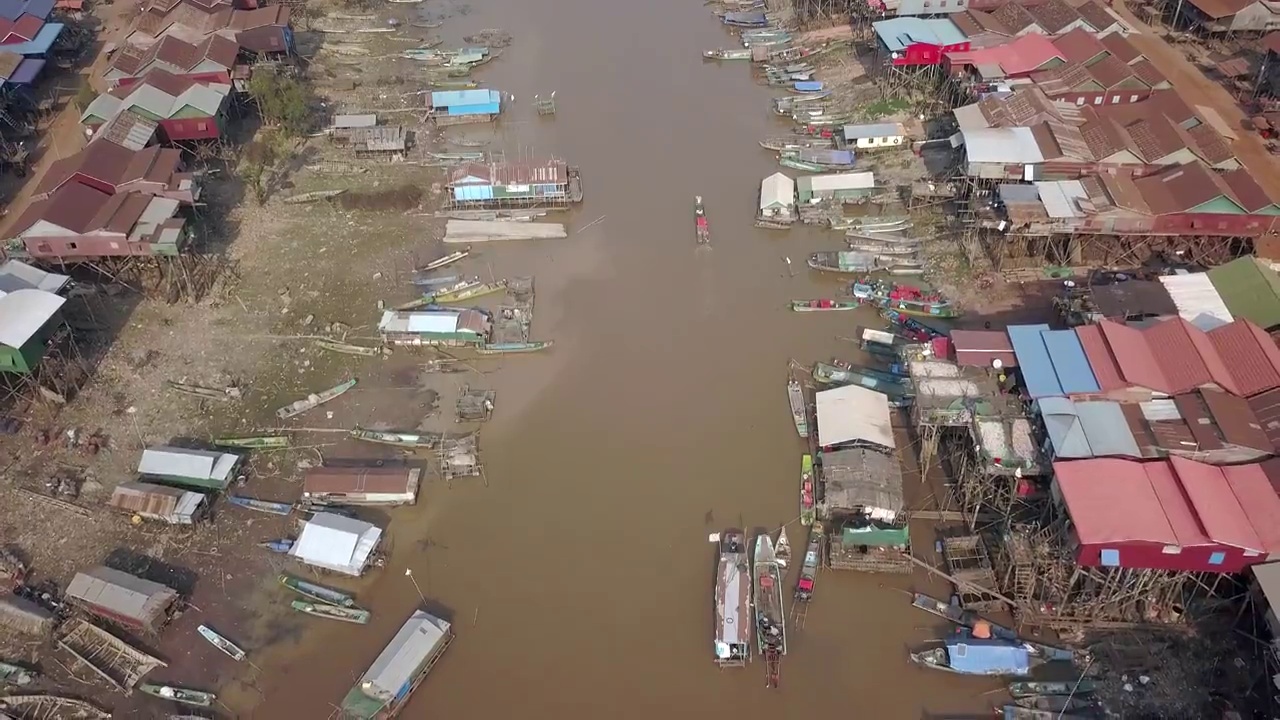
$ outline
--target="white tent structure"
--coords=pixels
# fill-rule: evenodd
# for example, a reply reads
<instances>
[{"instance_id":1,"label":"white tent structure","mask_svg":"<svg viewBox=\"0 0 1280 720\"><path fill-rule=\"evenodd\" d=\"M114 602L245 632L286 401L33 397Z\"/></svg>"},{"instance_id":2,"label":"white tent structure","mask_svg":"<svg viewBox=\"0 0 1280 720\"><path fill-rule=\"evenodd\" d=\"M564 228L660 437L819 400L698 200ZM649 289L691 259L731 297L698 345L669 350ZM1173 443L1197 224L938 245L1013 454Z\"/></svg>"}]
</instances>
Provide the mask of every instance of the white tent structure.
<instances>
[{"instance_id":1,"label":"white tent structure","mask_svg":"<svg viewBox=\"0 0 1280 720\"><path fill-rule=\"evenodd\" d=\"M382 536L382 529L363 521L330 513L317 513L306 522L288 554L309 565L351 576L361 576L370 563Z\"/></svg>"},{"instance_id":2,"label":"white tent structure","mask_svg":"<svg viewBox=\"0 0 1280 720\"><path fill-rule=\"evenodd\" d=\"M796 181L780 172L777 172L765 178L761 184L759 210L760 218L785 221L794 219Z\"/></svg>"}]
</instances>

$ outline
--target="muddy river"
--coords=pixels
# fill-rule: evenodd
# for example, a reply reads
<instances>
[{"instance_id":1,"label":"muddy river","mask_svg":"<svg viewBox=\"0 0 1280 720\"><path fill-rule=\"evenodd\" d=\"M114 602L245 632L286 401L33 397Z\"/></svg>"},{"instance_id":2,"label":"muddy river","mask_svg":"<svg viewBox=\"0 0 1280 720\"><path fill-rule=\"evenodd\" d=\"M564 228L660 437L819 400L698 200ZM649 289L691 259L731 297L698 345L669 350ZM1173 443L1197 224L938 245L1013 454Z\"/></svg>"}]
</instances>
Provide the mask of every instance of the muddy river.
<instances>
[{"instance_id":1,"label":"muddy river","mask_svg":"<svg viewBox=\"0 0 1280 720\"><path fill-rule=\"evenodd\" d=\"M499 390L497 415L484 429L482 444L487 480L425 487L419 506L392 513L392 561L359 589L360 599L376 613L371 627L312 625L300 640L285 640L259 654L257 718L325 718L420 600L407 568L431 607L451 615L459 638L410 703L403 717L493 720L497 718L767 718L833 715L890 720L991 707L990 683L911 668L906 650L940 632L929 616L910 608L904 589L932 587L925 580L824 572L805 629L793 631L779 690L766 690L762 663L720 672L712 662L712 547L706 537L723 526L774 526L795 521L801 444L791 425L784 384L790 357L807 364L836 354L855 360L848 337L868 318L849 314L795 315L785 308L787 299L835 294L838 285L804 268L807 252L839 248L839 237L804 229L775 234L751 227L759 181L777 167L756 140L788 130L768 109L769 89L753 83L746 63L703 63L699 52L734 42L699 0L647 0L640 2L490 0L446 19L446 46L481 28L503 27L516 38L503 57L477 73L487 85L517 96L501 122L500 139L509 159L555 155L581 167L587 201L571 215L569 240L486 249L484 258L496 273L536 273L538 289L534 336L558 343L547 355L509 358L484 383ZM704 195L714 238L712 250L694 250L693 195ZM556 91L559 113L552 119L536 117L532 96ZM791 537L802 555L802 532L793 524Z\"/></svg>"}]
</instances>

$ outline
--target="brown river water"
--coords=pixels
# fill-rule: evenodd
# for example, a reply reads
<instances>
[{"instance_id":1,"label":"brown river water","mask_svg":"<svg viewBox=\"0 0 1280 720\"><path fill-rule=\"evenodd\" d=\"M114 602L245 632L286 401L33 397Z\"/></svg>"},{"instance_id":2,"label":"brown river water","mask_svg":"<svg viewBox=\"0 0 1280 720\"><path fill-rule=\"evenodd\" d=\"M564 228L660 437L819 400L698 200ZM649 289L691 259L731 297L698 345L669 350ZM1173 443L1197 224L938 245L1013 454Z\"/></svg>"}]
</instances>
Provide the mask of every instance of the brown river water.
<instances>
[{"instance_id":1,"label":"brown river water","mask_svg":"<svg viewBox=\"0 0 1280 720\"><path fill-rule=\"evenodd\" d=\"M841 238L803 228L777 234L751 227L759 181L777 167L756 141L788 130L768 109L769 89L753 83L746 62L703 63L700 52L735 42L699 1L490 0L446 19L446 45L483 28L503 28L516 38L502 58L478 72L487 85L516 95L499 128L509 158L558 156L581 167L587 201L570 218L570 239L484 249L496 274L537 274L538 294L534 336L558 343L545 355L509 358L485 382L499 391L497 413L481 434L487 481L425 486L419 506L392 512L393 557L358 592L376 618L368 628L322 622L257 654L259 706L240 718L325 718L421 599L404 569L409 568L430 605L452 615L458 638L401 715L409 719L733 717L743 720L814 715L903 720L931 713L976 713L992 706L991 683L911 667L906 651L942 632L932 617L911 608L904 589L941 590L926 580L824 571L804 630L792 629L779 690L766 690L763 663L720 672L712 662L712 546L706 537L725 526L788 528L800 557L805 536L798 524L798 468L804 448L791 425L784 386L789 359L856 358L847 340L868 317L847 313L795 315L786 308L787 299L835 295L839 284L804 267L808 252L839 247ZM694 250L693 195L704 195L712 229L712 250ZM555 91L560 112L552 119L536 117L532 95Z\"/></svg>"}]
</instances>

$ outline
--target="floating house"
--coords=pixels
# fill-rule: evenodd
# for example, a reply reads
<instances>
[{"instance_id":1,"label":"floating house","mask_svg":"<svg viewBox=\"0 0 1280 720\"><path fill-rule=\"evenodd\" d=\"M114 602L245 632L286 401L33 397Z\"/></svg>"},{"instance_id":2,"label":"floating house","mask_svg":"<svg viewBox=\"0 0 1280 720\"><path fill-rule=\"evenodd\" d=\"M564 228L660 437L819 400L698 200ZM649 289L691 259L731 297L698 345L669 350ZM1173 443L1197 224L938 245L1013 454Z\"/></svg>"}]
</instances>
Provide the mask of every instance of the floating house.
<instances>
[{"instance_id":1,"label":"floating house","mask_svg":"<svg viewBox=\"0 0 1280 720\"><path fill-rule=\"evenodd\" d=\"M420 346L477 346L485 343L491 331L491 319L479 310L465 309L442 311L385 311L379 323L379 330L385 342L395 345Z\"/></svg>"},{"instance_id":2,"label":"floating house","mask_svg":"<svg viewBox=\"0 0 1280 720\"><path fill-rule=\"evenodd\" d=\"M32 196L33 200L46 199L71 182L86 185L109 195L137 192L143 195L170 198L185 204L194 204L199 198L199 185L193 173L182 172L182 154L180 150L153 146L134 151L113 143L91 143L79 152L53 162L38 183Z\"/></svg>"},{"instance_id":3,"label":"floating house","mask_svg":"<svg viewBox=\"0 0 1280 720\"><path fill-rule=\"evenodd\" d=\"M879 123L875 124L844 125L842 133L847 145L859 149L873 149L889 147L900 147L906 141L906 131L902 123Z\"/></svg>"},{"instance_id":4,"label":"floating house","mask_svg":"<svg viewBox=\"0 0 1280 720\"><path fill-rule=\"evenodd\" d=\"M383 720L395 717L408 701L413 692L446 650L454 638L450 623L419 609L407 621L342 700L341 709L342 717L354 720Z\"/></svg>"},{"instance_id":5,"label":"floating house","mask_svg":"<svg viewBox=\"0 0 1280 720\"><path fill-rule=\"evenodd\" d=\"M448 186L452 203L456 207L493 207L534 204L541 205L562 205L581 202L583 196L577 168L560 161L550 161L542 164L498 162L485 164L473 163L465 165L453 171Z\"/></svg>"},{"instance_id":6,"label":"floating house","mask_svg":"<svg viewBox=\"0 0 1280 720\"><path fill-rule=\"evenodd\" d=\"M80 123L92 131L113 119L122 112L131 111L156 122L169 142L216 139L221 136L230 102L231 85L219 83L207 84L157 68L150 71L135 83L119 86L93 100L82 113Z\"/></svg>"},{"instance_id":7,"label":"floating house","mask_svg":"<svg viewBox=\"0 0 1280 720\"><path fill-rule=\"evenodd\" d=\"M65 595L70 602L90 613L133 630L154 633L166 624L179 598L178 592L170 587L103 566L77 573L68 586Z\"/></svg>"},{"instance_id":8,"label":"floating house","mask_svg":"<svg viewBox=\"0 0 1280 720\"><path fill-rule=\"evenodd\" d=\"M376 550L382 537L382 529L363 521L332 513L318 512L303 524L300 534L289 550L289 555L308 565L355 577L361 576L373 561Z\"/></svg>"},{"instance_id":9,"label":"floating house","mask_svg":"<svg viewBox=\"0 0 1280 720\"><path fill-rule=\"evenodd\" d=\"M54 293L32 288L25 288L7 292L0 292L0 372L28 375L34 371L46 354L49 346L63 325L61 309L66 299Z\"/></svg>"},{"instance_id":10,"label":"floating house","mask_svg":"<svg viewBox=\"0 0 1280 720\"><path fill-rule=\"evenodd\" d=\"M178 255L190 239L186 221L179 214L180 200L134 192L110 194L85 184L70 181L44 199L32 202L9 229L8 248L10 254L24 253L34 259L68 262L94 258L139 255Z\"/></svg>"},{"instance_id":11,"label":"floating house","mask_svg":"<svg viewBox=\"0 0 1280 720\"><path fill-rule=\"evenodd\" d=\"M155 520L177 525L190 525L200 520L208 511L208 496L202 493L144 482L125 482L115 487L108 505L145 519Z\"/></svg>"},{"instance_id":12,"label":"floating house","mask_svg":"<svg viewBox=\"0 0 1280 720\"><path fill-rule=\"evenodd\" d=\"M796 183L792 178L780 172L776 172L763 180L761 184L758 219L763 222L787 224L793 223L796 219L795 194Z\"/></svg>"},{"instance_id":13,"label":"floating house","mask_svg":"<svg viewBox=\"0 0 1280 720\"><path fill-rule=\"evenodd\" d=\"M874 174L870 172L849 172L832 174L803 176L797 179L796 184L799 203L803 204L826 200L833 200L839 202L855 202L866 198L876 193Z\"/></svg>"},{"instance_id":14,"label":"floating house","mask_svg":"<svg viewBox=\"0 0 1280 720\"><path fill-rule=\"evenodd\" d=\"M302 497L305 502L323 505L410 505L416 502L420 479L421 469L412 467L328 466L308 470L305 474Z\"/></svg>"},{"instance_id":15,"label":"floating house","mask_svg":"<svg viewBox=\"0 0 1280 720\"><path fill-rule=\"evenodd\" d=\"M234 39L215 34L193 43L174 36L168 36L149 46L126 45L113 55L103 78L112 87L132 85L156 68L180 78L206 84L232 84L240 48Z\"/></svg>"},{"instance_id":16,"label":"floating house","mask_svg":"<svg viewBox=\"0 0 1280 720\"><path fill-rule=\"evenodd\" d=\"M502 93L498 91L489 89L475 89L471 90L441 91L432 92L430 98L431 105L429 115L438 126L445 126L489 122L495 120L501 112Z\"/></svg>"},{"instance_id":17,"label":"floating house","mask_svg":"<svg viewBox=\"0 0 1280 720\"><path fill-rule=\"evenodd\" d=\"M145 449L137 470L142 477L156 479L168 484L210 491L224 490L230 482L241 460L240 456L233 454L163 446Z\"/></svg>"}]
</instances>

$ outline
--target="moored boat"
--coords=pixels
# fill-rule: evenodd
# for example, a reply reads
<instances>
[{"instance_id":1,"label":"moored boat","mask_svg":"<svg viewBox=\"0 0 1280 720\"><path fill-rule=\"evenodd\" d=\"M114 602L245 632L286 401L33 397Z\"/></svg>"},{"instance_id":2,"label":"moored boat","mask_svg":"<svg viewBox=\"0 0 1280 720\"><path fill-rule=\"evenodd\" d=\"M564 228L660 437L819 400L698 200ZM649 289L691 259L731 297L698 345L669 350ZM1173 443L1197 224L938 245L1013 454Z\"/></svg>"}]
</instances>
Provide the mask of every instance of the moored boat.
<instances>
[{"instance_id":1,"label":"moored boat","mask_svg":"<svg viewBox=\"0 0 1280 720\"><path fill-rule=\"evenodd\" d=\"M709 244L710 240L708 219L705 212L702 196L695 196L695 220L696 240L698 244Z\"/></svg>"},{"instance_id":2,"label":"moored boat","mask_svg":"<svg viewBox=\"0 0 1280 720\"><path fill-rule=\"evenodd\" d=\"M815 270L847 274L859 274L871 272L879 269L873 255L852 251L830 251L811 254L808 259L808 265Z\"/></svg>"},{"instance_id":3,"label":"moored boat","mask_svg":"<svg viewBox=\"0 0 1280 720\"><path fill-rule=\"evenodd\" d=\"M1055 647L1041 643L1022 639L1014 629L982 618L975 612L921 593L914 593L912 602L913 606L948 620L964 628L971 630L980 623L986 627L993 638L1019 643L1029 651L1032 656L1048 661L1072 661L1076 655L1070 650Z\"/></svg>"},{"instance_id":4,"label":"moored boat","mask_svg":"<svg viewBox=\"0 0 1280 720\"><path fill-rule=\"evenodd\" d=\"M855 282L851 287L851 293L855 298L874 303L906 315L941 318L953 318L962 315L951 302L938 293L925 291L915 286L874 281L870 282Z\"/></svg>"},{"instance_id":5,"label":"moored boat","mask_svg":"<svg viewBox=\"0 0 1280 720\"><path fill-rule=\"evenodd\" d=\"M802 457L800 491L800 521L802 525L809 526L814 522L816 505L816 488L814 483L813 460L812 455L806 453Z\"/></svg>"},{"instance_id":6,"label":"moored boat","mask_svg":"<svg viewBox=\"0 0 1280 720\"><path fill-rule=\"evenodd\" d=\"M241 507L271 514L286 516L292 512L294 506L290 503L267 501L243 496L233 495L228 495L227 499L229 503Z\"/></svg>"},{"instance_id":7,"label":"moored boat","mask_svg":"<svg viewBox=\"0 0 1280 720\"><path fill-rule=\"evenodd\" d=\"M753 562L753 588L756 638L758 650L766 658L768 685L774 688L778 682L778 664L787 651L785 610L782 595L782 572L776 558L773 543L769 535L761 532L756 538Z\"/></svg>"},{"instance_id":8,"label":"moored boat","mask_svg":"<svg viewBox=\"0 0 1280 720\"><path fill-rule=\"evenodd\" d=\"M752 56L751 50L747 49L717 49L704 51L702 56L706 59L717 60L750 60Z\"/></svg>"},{"instance_id":9,"label":"moored boat","mask_svg":"<svg viewBox=\"0 0 1280 720\"><path fill-rule=\"evenodd\" d=\"M277 577L281 584L299 594L317 601L340 607L353 607L355 602L353 596L347 593L285 574L281 574Z\"/></svg>"},{"instance_id":10,"label":"moored boat","mask_svg":"<svg viewBox=\"0 0 1280 720\"><path fill-rule=\"evenodd\" d=\"M440 293L434 296L434 303L453 303L466 301L505 290L509 282L505 279L493 282L479 283L467 288Z\"/></svg>"},{"instance_id":11,"label":"moored boat","mask_svg":"<svg viewBox=\"0 0 1280 720\"><path fill-rule=\"evenodd\" d=\"M1023 698L1041 695L1084 695L1091 694L1097 690L1097 682L1090 680L1082 679L1078 681L1021 681L1010 683L1008 690L1010 695L1014 698Z\"/></svg>"},{"instance_id":12,"label":"moored boat","mask_svg":"<svg viewBox=\"0 0 1280 720\"><path fill-rule=\"evenodd\" d=\"M406 448L435 448L439 443L441 435L437 433L415 433L392 431L383 431L373 430L357 427L350 431L350 436L354 439Z\"/></svg>"},{"instance_id":13,"label":"moored boat","mask_svg":"<svg viewBox=\"0 0 1280 720\"><path fill-rule=\"evenodd\" d=\"M247 449L258 449L267 448L276 449L289 447L291 439L289 436L255 436L253 437L227 437L214 440L214 445L221 447L231 447Z\"/></svg>"},{"instance_id":14,"label":"moored boat","mask_svg":"<svg viewBox=\"0 0 1280 720\"><path fill-rule=\"evenodd\" d=\"M774 551L775 555L775 559L779 567L784 571L789 567L790 562L792 555L792 550L788 536L787 536L785 525L780 528Z\"/></svg>"},{"instance_id":15,"label":"moored boat","mask_svg":"<svg viewBox=\"0 0 1280 720\"><path fill-rule=\"evenodd\" d=\"M809 438L809 431L807 408L804 395L803 387L797 379L791 378L788 382L788 397L793 419L798 435L802 438Z\"/></svg>"},{"instance_id":16,"label":"moored boat","mask_svg":"<svg viewBox=\"0 0 1280 720\"><path fill-rule=\"evenodd\" d=\"M803 172L816 173L820 173L826 170L823 166L816 163L804 162L788 156L784 156L779 159L779 165L786 168Z\"/></svg>"},{"instance_id":17,"label":"moored boat","mask_svg":"<svg viewBox=\"0 0 1280 720\"><path fill-rule=\"evenodd\" d=\"M137 688L141 691L155 697L183 704L201 707L211 707L216 697L213 693L173 686L151 683L138 683Z\"/></svg>"},{"instance_id":18,"label":"moored boat","mask_svg":"<svg viewBox=\"0 0 1280 720\"><path fill-rule=\"evenodd\" d=\"M1067 695L1046 695L1042 696L1031 696L1014 699L1014 704L1020 707L1035 710L1056 713L1087 712L1095 709L1097 705L1092 700L1081 697L1074 697Z\"/></svg>"},{"instance_id":19,"label":"moored boat","mask_svg":"<svg viewBox=\"0 0 1280 720\"><path fill-rule=\"evenodd\" d=\"M891 308L883 308L880 313L883 318L891 323L898 331L908 338L917 342L926 342L937 338L946 337L946 333L940 330L931 327L911 317Z\"/></svg>"},{"instance_id":20,"label":"moored boat","mask_svg":"<svg viewBox=\"0 0 1280 720\"><path fill-rule=\"evenodd\" d=\"M741 529L730 528L721 532L717 539L717 569L714 600L715 612L714 652L717 665L721 667L744 667L751 655L751 625L749 621L751 610L751 576L749 572L748 550L745 535Z\"/></svg>"},{"instance_id":21,"label":"moored boat","mask_svg":"<svg viewBox=\"0 0 1280 720\"><path fill-rule=\"evenodd\" d=\"M807 603L811 601L814 593L816 578L820 562L824 528L822 522L814 522L811 527L806 550L796 587L793 596L796 602Z\"/></svg>"},{"instance_id":22,"label":"moored boat","mask_svg":"<svg viewBox=\"0 0 1280 720\"><path fill-rule=\"evenodd\" d=\"M208 642L228 656L237 661L241 661L245 659L246 655L245 651L228 639L218 633L207 625L201 624L197 629L200 635Z\"/></svg>"},{"instance_id":23,"label":"moored boat","mask_svg":"<svg viewBox=\"0 0 1280 720\"><path fill-rule=\"evenodd\" d=\"M27 695L9 695L0 697L0 710L11 712L17 717L57 720L67 719L82 720L109 720L113 714L104 711L87 701L68 697L45 694L29 694Z\"/></svg>"},{"instance_id":24,"label":"moored boat","mask_svg":"<svg viewBox=\"0 0 1280 720\"><path fill-rule=\"evenodd\" d=\"M429 262L425 265L416 269L420 272L426 272L438 269L459 261L468 256L471 252L471 247L469 246L459 250L448 254Z\"/></svg>"},{"instance_id":25,"label":"moored boat","mask_svg":"<svg viewBox=\"0 0 1280 720\"><path fill-rule=\"evenodd\" d=\"M814 369L814 379L818 382L825 384L838 386L857 385L882 393L892 399L905 397L911 394L911 389L909 383L897 382L888 382L882 379L876 378L859 371L842 368L825 363L816 363Z\"/></svg>"},{"instance_id":26,"label":"moored boat","mask_svg":"<svg viewBox=\"0 0 1280 720\"><path fill-rule=\"evenodd\" d=\"M940 646L910 653L911 662L930 668L966 675L1025 677L1029 675L1032 667L1041 663L1024 647L1019 643L997 638L986 639L974 637L967 633L961 633L940 641Z\"/></svg>"},{"instance_id":27,"label":"moored boat","mask_svg":"<svg viewBox=\"0 0 1280 720\"><path fill-rule=\"evenodd\" d=\"M910 376L895 369L903 369L901 365L896 363L891 364L891 369L886 370L853 364L833 359L831 363L817 363L816 365L821 367L824 378L829 378L836 382L844 382L847 378L840 375L840 371L862 375L893 385L900 385L910 388L911 382Z\"/></svg>"},{"instance_id":28,"label":"moored boat","mask_svg":"<svg viewBox=\"0 0 1280 720\"><path fill-rule=\"evenodd\" d=\"M798 312L810 312L831 311L852 310L861 307L861 303L851 300L815 299L811 300L791 300L791 310Z\"/></svg>"},{"instance_id":29,"label":"moored boat","mask_svg":"<svg viewBox=\"0 0 1280 720\"><path fill-rule=\"evenodd\" d=\"M258 546L280 554L287 554L292 548L294 540L290 539L275 539L257 543Z\"/></svg>"},{"instance_id":30,"label":"moored boat","mask_svg":"<svg viewBox=\"0 0 1280 720\"><path fill-rule=\"evenodd\" d=\"M1093 715L1070 714L1052 711L1037 710L1010 705L1002 708L1001 720L1092 720Z\"/></svg>"},{"instance_id":31,"label":"moored boat","mask_svg":"<svg viewBox=\"0 0 1280 720\"><path fill-rule=\"evenodd\" d=\"M342 395L356 385L356 379L351 379L319 393L312 394L301 400L296 401L277 410L276 414L279 419L289 419L330 401Z\"/></svg>"},{"instance_id":32,"label":"moored boat","mask_svg":"<svg viewBox=\"0 0 1280 720\"><path fill-rule=\"evenodd\" d=\"M355 683L341 702L340 713L347 720L389 720L397 716L408 702L417 688L444 654L454 637L451 624L419 609L413 613L367 670Z\"/></svg>"},{"instance_id":33,"label":"moored boat","mask_svg":"<svg viewBox=\"0 0 1280 720\"><path fill-rule=\"evenodd\" d=\"M342 607L321 603L293 600L290 605L294 610L318 617L361 625L368 624L371 616L370 611L353 607Z\"/></svg>"},{"instance_id":34,"label":"moored boat","mask_svg":"<svg viewBox=\"0 0 1280 720\"><path fill-rule=\"evenodd\" d=\"M543 350L552 346L555 341L546 341L515 342L505 343L490 343L476 348L476 352L483 355L514 354L535 352Z\"/></svg>"},{"instance_id":35,"label":"moored boat","mask_svg":"<svg viewBox=\"0 0 1280 720\"><path fill-rule=\"evenodd\" d=\"M783 138L769 138L759 141L759 145L764 149L779 152L792 149L809 148L828 148L831 144L830 140L818 138L810 139L791 136Z\"/></svg>"},{"instance_id":36,"label":"moored boat","mask_svg":"<svg viewBox=\"0 0 1280 720\"><path fill-rule=\"evenodd\" d=\"M846 242L850 250L873 254L879 259L892 263L900 261L917 261L923 245L872 240L851 239ZM877 301L867 301L879 304L884 304Z\"/></svg>"},{"instance_id":37,"label":"moored boat","mask_svg":"<svg viewBox=\"0 0 1280 720\"><path fill-rule=\"evenodd\" d=\"M39 673L16 664L5 662L0 662L0 683L7 685L25 686L34 683L39 677Z\"/></svg>"}]
</instances>

